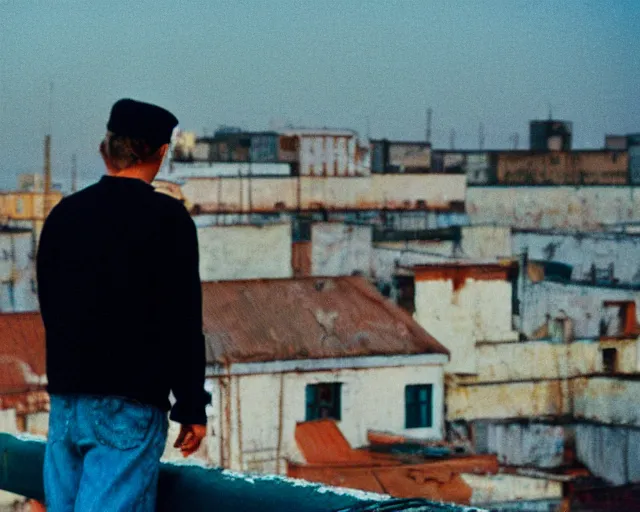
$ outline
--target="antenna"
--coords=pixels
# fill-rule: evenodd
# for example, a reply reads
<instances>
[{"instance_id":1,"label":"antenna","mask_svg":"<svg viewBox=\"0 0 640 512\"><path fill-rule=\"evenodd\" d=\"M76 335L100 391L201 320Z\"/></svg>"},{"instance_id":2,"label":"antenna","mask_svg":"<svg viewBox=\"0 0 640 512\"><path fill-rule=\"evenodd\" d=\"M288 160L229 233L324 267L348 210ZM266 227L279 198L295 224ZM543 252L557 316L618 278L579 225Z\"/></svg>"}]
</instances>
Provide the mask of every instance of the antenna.
<instances>
[{"instance_id":1,"label":"antenna","mask_svg":"<svg viewBox=\"0 0 640 512\"><path fill-rule=\"evenodd\" d=\"M432 108L428 108L426 111L426 142L431 145L432 127Z\"/></svg>"},{"instance_id":2,"label":"antenna","mask_svg":"<svg viewBox=\"0 0 640 512\"><path fill-rule=\"evenodd\" d=\"M552 120L553 118L552 107L551 103L548 103L548 106L549 120Z\"/></svg>"},{"instance_id":3,"label":"antenna","mask_svg":"<svg viewBox=\"0 0 640 512\"><path fill-rule=\"evenodd\" d=\"M370 118L368 115L366 118L366 137L369 141L371 138L371 127Z\"/></svg>"},{"instance_id":4,"label":"antenna","mask_svg":"<svg viewBox=\"0 0 640 512\"><path fill-rule=\"evenodd\" d=\"M478 137L479 135L479 148L480 150L484 149L485 137L484 124L480 121L479 128L479 132Z\"/></svg>"},{"instance_id":5,"label":"antenna","mask_svg":"<svg viewBox=\"0 0 640 512\"><path fill-rule=\"evenodd\" d=\"M73 152L72 156L71 165L71 192L74 193L77 191L77 154Z\"/></svg>"},{"instance_id":6,"label":"antenna","mask_svg":"<svg viewBox=\"0 0 640 512\"><path fill-rule=\"evenodd\" d=\"M512 148L513 150L517 150L518 149L519 141L519 134L518 132L514 132L509 138L509 140L512 144Z\"/></svg>"},{"instance_id":7,"label":"antenna","mask_svg":"<svg viewBox=\"0 0 640 512\"><path fill-rule=\"evenodd\" d=\"M456 133L455 129L451 129L450 136L450 149L455 149L455 143Z\"/></svg>"}]
</instances>

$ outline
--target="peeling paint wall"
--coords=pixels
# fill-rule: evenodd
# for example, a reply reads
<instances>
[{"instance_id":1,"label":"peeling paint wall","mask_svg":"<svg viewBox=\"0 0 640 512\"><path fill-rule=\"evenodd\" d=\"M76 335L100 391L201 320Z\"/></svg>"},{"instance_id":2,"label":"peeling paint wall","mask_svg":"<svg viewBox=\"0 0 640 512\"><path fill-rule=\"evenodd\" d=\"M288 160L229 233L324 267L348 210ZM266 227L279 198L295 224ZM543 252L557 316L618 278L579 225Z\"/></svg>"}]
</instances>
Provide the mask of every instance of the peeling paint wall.
<instances>
[{"instance_id":1,"label":"peeling paint wall","mask_svg":"<svg viewBox=\"0 0 640 512\"><path fill-rule=\"evenodd\" d=\"M347 225L339 223L314 223L311 230L312 246L312 275L321 276L337 276L352 275L355 271L367 276L370 272L372 253L372 226Z\"/></svg>"},{"instance_id":2,"label":"peeling paint wall","mask_svg":"<svg viewBox=\"0 0 640 512\"><path fill-rule=\"evenodd\" d=\"M200 257L200 276L202 281L230 280L258 278L287 278L292 276L291 243L291 224L275 224L266 226L244 225L199 227L198 234Z\"/></svg>"},{"instance_id":3,"label":"peeling paint wall","mask_svg":"<svg viewBox=\"0 0 640 512\"><path fill-rule=\"evenodd\" d=\"M37 311L39 307L37 295L35 261L33 253L33 234L29 232L0 232L0 312L16 312Z\"/></svg>"},{"instance_id":4,"label":"peeling paint wall","mask_svg":"<svg viewBox=\"0 0 640 512\"><path fill-rule=\"evenodd\" d=\"M466 209L472 224L492 224L527 229L545 229L556 228L591 229L603 224L630 221L640 221L640 192L637 188L620 186L612 187L595 186L583 187L555 186L551 187L539 186L523 187L470 187L467 194Z\"/></svg>"},{"instance_id":5,"label":"peeling paint wall","mask_svg":"<svg viewBox=\"0 0 640 512\"><path fill-rule=\"evenodd\" d=\"M611 484L619 486L640 481L640 430L635 428L617 427L612 427L601 425L583 424L576 426L576 449L578 459L595 475L606 480ZM631 507L622 509L608 509L611 510L633 510Z\"/></svg>"},{"instance_id":6,"label":"peeling paint wall","mask_svg":"<svg viewBox=\"0 0 640 512\"><path fill-rule=\"evenodd\" d=\"M425 366L407 366L395 368L380 368L293 373L232 376L228 386L226 378L213 378L213 414L210 420L216 435L207 439L207 451L210 463L221 464L221 453L226 453L230 469L273 473L286 471L285 458L302 461L295 442L294 435L296 423L305 420L305 385L326 382L342 382L340 429L354 448L367 444L367 429L395 432L413 437L441 439L443 434L443 371L441 365ZM409 384L433 384L433 428L405 429L404 387Z\"/></svg>"},{"instance_id":7,"label":"peeling paint wall","mask_svg":"<svg viewBox=\"0 0 640 512\"><path fill-rule=\"evenodd\" d=\"M526 282L522 296L521 312L522 320L522 331L529 337L546 322L546 313L553 318L560 316L563 310L573 323L573 338L597 338L600 334L600 321L606 318L607 313L603 305L603 301L635 301L638 291L616 288L600 287L581 284L568 284L545 281L535 283Z\"/></svg>"},{"instance_id":8,"label":"peeling paint wall","mask_svg":"<svg viewBox=\"0 0 640 512\"><path fill-rule=\"evenodd\" d=\"M548 416L559 416L569 412L568 402L562 398L568 396L561 381L541 381L537 382L518 382L470 386L453 387L447 390L447 419L452 421L457 420L495 419L524 418L530 418Z\"/></svg>"},{"instance_id":9,"label":"peeling paint wall","mask_svg":"<svg viewBox=\"0 0 640 512\"><path fill-rule=\"evenodd\" d=\"M573 401L574 415L577 417L602 423L640 427L640 407L638 407L638 397L640 397L640 381L632 380L626 380L604 377L582 378L573 381Z\"/></svg>"},{"instance_id":10,"label":"peeling paint wall","mask_svg":"<svg viewBox=\"0 0 640 512\"><path fill-rule=\"evenodd\" d=\"M180 187L189 206L197 205L204 212L226 211L235 212L264 211L330 209L400 209L451 208L453 203L462 203L465 199L466 184L464 175L372 175L368 177L313 177L309 176L296 178L190 178Z\"/></svg>"},{"instance_id":11,"label":"peeling paint wall","mask_svg":"<svg viewBox=\"0 0 640 512\"><path fill-rule=\"evenodd\" d=\"M548 499L562 499L562 483L554 481L530 477L504 474L494 475L483 475L463 474L462 476L466 483L472 487L473 493L471 500L471 505L478 505L523 500Z\"/></svg>"},{"instance_id":12,"label":"peeling paint wall","mask_svg":"<svg viewBox=\"0 0 640 512\"><path fill-rule=\"evenodd\" d=\"M520 231L514 233L512 237L514 254L523 253L527 248L529 258L537 260L559 261L573 266L572 279L587 279L592 265L600 269L613 265L614 277L622 283L640 282L640 236L613 234L598 232L577 232L555 233L533 232Z\"/></svg>"},{"instance_id":13,"label":"peeling paint wall","mask_svg":"<svg viewBox=\"0 0 640 512\"><path fill-rule=\"evenodd\" d=\"M461 247L463 256L472 259L487 259L512 256L512 236L510 227L498 226L463 226L461 229L462 238Z\"/></svg>"},{"instance_id":14,"label":"peeling paint wall","mask_svg":"<svg viewBox=\"0 0 640 512\"><path fill-rule=\"evenodd\" d=\"M468 279L459 290L455 290L452 280L417 280L415 287L415 319L426 330L451 351L451 361L445 370L449 373L475 373L477 369L475 345L477 341L507 341L517 339L517 333L512 330L512 288L510 282L497 280L480 280Z\"/></svg>"}]
</instances>

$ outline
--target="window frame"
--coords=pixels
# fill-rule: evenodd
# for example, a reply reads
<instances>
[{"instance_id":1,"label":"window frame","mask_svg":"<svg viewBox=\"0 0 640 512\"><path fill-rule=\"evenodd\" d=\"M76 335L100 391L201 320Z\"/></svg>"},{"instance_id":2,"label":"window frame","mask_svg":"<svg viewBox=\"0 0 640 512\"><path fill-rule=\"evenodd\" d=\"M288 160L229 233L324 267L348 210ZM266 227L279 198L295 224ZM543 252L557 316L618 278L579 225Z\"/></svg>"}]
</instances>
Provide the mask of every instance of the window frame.
<instances>
[{"instance_id":1,"label":"window frame","mask_svg":"<svg viewBox=\"0 0 640 512\"><path fill-rule=\"evenodd\" d=\"M321 419L332 419L340 422L342 418L342 382L321 382L319 383L307 384L305 388L305 421L311 421ZM330 400L322 400L320 395L323 390L329 390L330 396ZM329 415L323 417L322 412L323 409L329 409Z\"/></svg>"},{"instance_id":2,"label":"window frame","mask_svg":"<svg viewBox=\"0 0 640 512\"><path fill-rule=\"evenodd\" d=\"M421 384L409 384L405 386L405 429L429 428L433 428L434 418L433 396L434 386L432 383L425 383ZM426 396L422 399L420 395L422 390L426 390ZM425 410L424 416L422 413L422 406Z\"/></svg>"}]
</instances>

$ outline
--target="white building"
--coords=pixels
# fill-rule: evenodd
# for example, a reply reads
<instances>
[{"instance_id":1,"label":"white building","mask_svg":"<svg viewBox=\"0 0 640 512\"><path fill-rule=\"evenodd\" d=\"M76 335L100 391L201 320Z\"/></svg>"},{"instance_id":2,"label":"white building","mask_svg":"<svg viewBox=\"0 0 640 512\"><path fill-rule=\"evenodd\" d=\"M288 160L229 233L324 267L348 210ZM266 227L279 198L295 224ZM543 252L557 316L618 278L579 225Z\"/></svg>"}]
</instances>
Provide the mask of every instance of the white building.
<instances>
[{"instance_id":1,"label":"white building","mask_svg":"<svg viewBox=\"0 0 640 512\"><path fill-rule=\"evenodd\" d=\"M292 276L292 248L290 223L278 223L261 225L252 224L222 225L198 225L198 234L200 261L200 276L202 281L210 281L267 278L287 278ZM196 224L200 224L196 216Z\"/></svg>"},{"instance_id":2,"label":"white building","mask_svg":"<svg viewBox=\"0 0 640 512\"><path fill-rule=\"evenodd\" d=\"M451 361L446 369L447 373L465 373L472 374L476 372L476 345L481 342L514 341L518 340L518 333L512 329L513 280L517 269L511 264L454 262L414 266L415 308L414 319L436 337L451 353Z\"/></svg>"},{"instance_id":3,"label":"white building","mask_svg":"<svg viewBox=\"0 0 640 512\"><path fill-rule=\"evenodd\" d=\"M213 431L199 455L211 463L238 470L284 473L287 459L300 460L294 436L297 422L321 418L335 418L348 441L354 447L366 444L367 429L390 431L414 437L442 439L443 433L443 367L448 360L448 351L412 320L409 315L381 296L362 277L343 277L204 283L204 323L208 359L207 386L213 396L208 425ZM175 436L177 426L173 425L170 438ZM177 455L169 449L166 456Z\"/></svg>"},{"instance_id":4,"label":"white building","mask_svg":"<svg viewBox=\"0 0 640 512\"><path fill-rule=\"evenodd\" d=\"M36 283L35 258L33 231L25 228L0 227L0 312L15 312L38 311L38 303Z\"/></svg>"}]
</instances>

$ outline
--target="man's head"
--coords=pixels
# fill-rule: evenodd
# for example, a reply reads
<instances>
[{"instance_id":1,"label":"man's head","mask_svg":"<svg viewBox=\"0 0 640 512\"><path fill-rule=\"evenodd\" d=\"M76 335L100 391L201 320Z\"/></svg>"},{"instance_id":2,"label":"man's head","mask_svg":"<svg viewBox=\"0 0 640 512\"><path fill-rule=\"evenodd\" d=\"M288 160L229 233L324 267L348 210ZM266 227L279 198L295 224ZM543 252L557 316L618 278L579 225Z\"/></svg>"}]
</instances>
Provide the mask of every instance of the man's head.
<instances>
[{"instance_id":1,"label":"man's head","mask_svg":"<svg viewBox=\"0 0 640 512\"><path fill-rule=\"evenodd\" d=\"M107 127L107 133L100 146L100 151L110 175L119 176L131 176L138 177L147 181L152 181L159 169L171 139L172 133L178 122L177 118L168 111L158 106L129 99L121 99L113 105Z\"/></svg>"}]
</instances>

